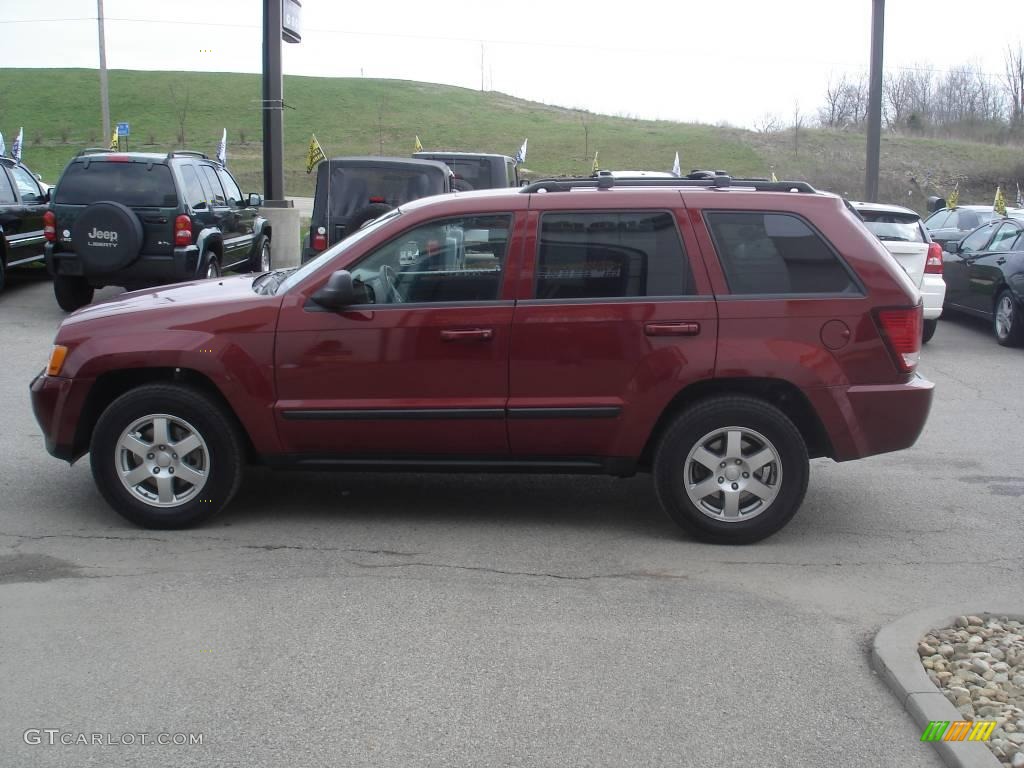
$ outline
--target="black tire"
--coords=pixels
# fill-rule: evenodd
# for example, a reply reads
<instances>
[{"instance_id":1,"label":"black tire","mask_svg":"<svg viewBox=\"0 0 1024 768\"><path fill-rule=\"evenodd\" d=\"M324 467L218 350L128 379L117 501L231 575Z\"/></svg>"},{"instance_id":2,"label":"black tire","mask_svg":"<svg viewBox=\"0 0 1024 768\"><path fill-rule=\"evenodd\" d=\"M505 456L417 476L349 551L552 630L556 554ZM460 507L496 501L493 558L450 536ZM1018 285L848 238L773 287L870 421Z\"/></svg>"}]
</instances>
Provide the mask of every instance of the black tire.
<instances>
[{"instance_id":1,"label":"black tire","mask_svg":"<svg viewBox=\"0 0 1024 768\"><path fill-rule=\"evenodd\" d=\"M704 540L728 544L748 544L764 539L784 527L799 509L806 491L809 475L809 463L806 445L799 431L788 417L775 407L761 400L745 396L722 396L701 401L680 414L668 428L660 441L655 457L653 470L656 492L663 509L684 530ZM691 499L686 488L689 456L708 435L732 427L755 433L770 442L778 461L759 470L749 466L750 472L741 476L769 482L772 473L778 472L775 497L757 513L728 522L704 512ZM722 470L726 484L736 488L732 480L746 484L754 481L740 479L739 474L747 465L733 469L731 464ZM739 454L750 459L763 448L743 439ZM736 497L745 509L758 504L757 498L741 488ZM699 481L716 480L717 468ZM737 478L725 477L726 470L737 472ZM723 513L726 494L722 492L720 498ZM708 502L709 494L700 501ZM707 471L695 464L697 470Z\"/></svg>"},{"instance_id":2,"label":"black tire","mask_svg":"<svg viewBox=\"0 0 1024 768\"><path fill-rule=\"evenodd\" d=\"M67 312L72 312L91 303L94 295L94 288L82 277L62 275L55 275L53 279L53 285L55 297L60 308Z\"/></svg>"},{"instance_id":3,"label":"black tire","mask_svg":"<svg viewBox=\"0 0 1024 768\"><path fill-rule=\"evenodd\" d=\"M270 270L270 239L265 236L261 235L256 241L250 258L249 271L256 273L262 273ZM263 252L266 248L266 257L267 265L264 269L263 262Z\"/></svg>"},{"instance_id":4,"label":"black tire","mask_svg":"<svg viewBox=\"0 0 1024 768\"><path fill-rule=\"evenodd\" d=\"M100 416L93 433L90 446L90 460L94 479L105 500L124 518L142 527L157 529L179 529L197 524L214 516L230 502L241 484L244 454L241 440L234 422L214 401L196 389L174 384L157 384L136 388L116 399ZM122 453L117 446L125 430L148 415L166 415L194 429L205 443L205 451L199 448L206 471L205 484L189 498L187 487L172 484L175 496L180 492L184 500L175 506L163 507L147 502L136 489L143 488L153 494L159 493L155 481L147 487L149 477L129 491L119 476ZM177 483L181 483L181 462L173 453L179 472ZM154 450L158 462L168 457ZM143 444L149 441L144 432L140 432ZM143 457L135 456L141 465Z\"/></svg>"},{"instance_id":5,"label":"black tire","mask_svg":"<svg viewBox=\"0 0 1024 768\"><path fill-rule=\"evenodd\" d=\"M998 343L1003 346L1016 347L1024 345L1024 313L1009 289L1004 289L998 296L994 305L993 320L993 328ZM1008 311L1008 316L1004 327L1002 313L1003 309Z\"/></svg>"},{"instance_id":6,"label":"black tire","mask_svg":"<svg viewBox=\"0 0 1024 768\"><path fill-rule=\"evenodd\" d=\"M357 231L367 223L379 217L392 210L391 206L381 203L374 203L357 210L351 217L346 228L346 235L349 235Z\"/></svg>"},{"instance_id":7,"label":"black tire","mask_svg":"<svg viewBox=\"0 0 1024 768\"><path fill-rule=\"evenodd\" d=\"M4 290L6 283L6 267L5 262L2 251L0 251L0 293Z\"/></svg>"},{"instance_id":8,"label":"black tire","mask_svg":"<svg viewBox=\"0 0 1024 768\"><path fill-rule=\"evenodd\" d=\"M219 259L216 253L209 253L205 268L202 276L206 279L213 279L221 276L221 272Z\"/></svg>"},{"instance_id":9,"label":"black tire","mask_svg":"<svg viewBox=\"0 0 1024 768\"><path fill-rule=\"evenodd\" d=\"M938 323L937 319L923 320L922 339L922 343L928 343L934 335L936 331Z\"/></svg>"}]
</instances>

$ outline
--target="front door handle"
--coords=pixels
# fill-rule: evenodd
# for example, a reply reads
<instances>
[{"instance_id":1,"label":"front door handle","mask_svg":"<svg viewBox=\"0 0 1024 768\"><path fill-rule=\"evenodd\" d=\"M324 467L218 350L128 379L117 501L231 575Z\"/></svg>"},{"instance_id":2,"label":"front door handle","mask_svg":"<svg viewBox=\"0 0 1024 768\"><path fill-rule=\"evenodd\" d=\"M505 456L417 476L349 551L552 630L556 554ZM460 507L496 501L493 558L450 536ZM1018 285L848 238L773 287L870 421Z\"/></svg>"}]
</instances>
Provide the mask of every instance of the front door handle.
<instances>
[{"instance_id":1,"label":"front door handle","mask_svg":"<svg viewBox=\"0 0 1024 768\"><path fill-rule=\"evenodd\" d=\"M494 332L492 328L475 328L477 329L453 330L442 330L440 334L442 341L452 342L463 341L488 341L493 338Z\"/></svg>"},{"instance_id":2,"label":"front door handle","mask_svg":"<svg viewBox=\"0 0 1024 768\"><path fill-rule=\"evenodd\" d=\"M645 326L645 334L648 336L694 336L699 334L700 330L700 324L696 322L670 322L666 323L647 323Z\"/></svg>"}]
</instances>

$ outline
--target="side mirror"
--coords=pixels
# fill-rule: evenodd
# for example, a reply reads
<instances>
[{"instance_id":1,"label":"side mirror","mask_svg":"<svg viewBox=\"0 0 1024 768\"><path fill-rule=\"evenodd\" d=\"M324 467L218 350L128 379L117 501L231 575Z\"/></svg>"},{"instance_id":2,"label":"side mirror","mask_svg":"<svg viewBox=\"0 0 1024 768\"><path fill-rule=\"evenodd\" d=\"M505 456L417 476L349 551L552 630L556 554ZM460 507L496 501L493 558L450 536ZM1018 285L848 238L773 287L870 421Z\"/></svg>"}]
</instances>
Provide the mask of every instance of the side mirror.
<instances>
[{"instance_id":1,"label":"side mirror","mask_svg":"<svg viewBox=\"0 0 1024 768\"><path fill-rule=\"evenodd\" d=\"M944 250L951 254L958 254L962 252L961 243L958 241L949 241L944 246Z\"/></svg>"},{"instance_id":2,"label":"side mirror","mask_svg":"<svg viewBox=\"0 0 1024 768\"><path fill-rule=\"evenodd\" d=\"M357 298L354 287L351 273L346 270L338 270L331 275L326 284L312 295L311 300L327 309L338 310L357 303Z\"/></svg>"},{"instance_id":3,"label":"side mirror","mask_svg":"<svg viewBox=\"0 0 1024 768\"><path fill-rule=\"evenodd\" d=\"M263 196L259 194L255 193L250 193L248 196L248 205L251 207L259 207L263 205Z\"/></svg>"}]
</instances>

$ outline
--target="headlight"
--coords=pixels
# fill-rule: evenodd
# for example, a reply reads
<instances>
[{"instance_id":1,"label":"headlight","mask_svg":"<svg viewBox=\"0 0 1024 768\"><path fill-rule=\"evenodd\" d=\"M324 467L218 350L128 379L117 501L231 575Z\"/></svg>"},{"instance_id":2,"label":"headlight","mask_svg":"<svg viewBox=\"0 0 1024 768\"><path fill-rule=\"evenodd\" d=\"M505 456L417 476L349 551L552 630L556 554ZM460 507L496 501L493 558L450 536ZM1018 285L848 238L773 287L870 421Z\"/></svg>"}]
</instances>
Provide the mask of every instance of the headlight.
<instances>
[{"instance_id":1,"label":"headlight","mask_svg":"<svg viewBox=\"0 0 1024 768\"><path fill-rule=\"evenodd\" d=\"M55 376L59 375L68 352L68 348L61 345L54 345L49 360L46 372L48 376Z\"/></svg>"}]
</instances>

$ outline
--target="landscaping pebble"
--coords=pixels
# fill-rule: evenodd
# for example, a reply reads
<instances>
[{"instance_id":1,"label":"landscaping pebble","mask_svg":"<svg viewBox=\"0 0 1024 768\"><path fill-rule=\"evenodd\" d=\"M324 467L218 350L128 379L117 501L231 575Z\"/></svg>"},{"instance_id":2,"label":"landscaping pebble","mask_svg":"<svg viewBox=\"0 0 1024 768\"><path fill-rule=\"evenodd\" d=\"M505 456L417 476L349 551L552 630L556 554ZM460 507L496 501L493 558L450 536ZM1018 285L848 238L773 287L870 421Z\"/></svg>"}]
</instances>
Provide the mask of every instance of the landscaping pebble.
<instances>
[{"instance_id":1,"label":"landscaping pebble","mask_svg":"<svg viewBox=\"0 0 1024 768\"><path fill-rule=\"evenodd\" d=\"M997 720L997 724L987 745L1002 765L1012 768L1024 768L1024 622L1005 617L968 615L957 617L953 627L931 630L920 640L917 650L928 676L965 719Z\"/></svg>"}]
</instances>

